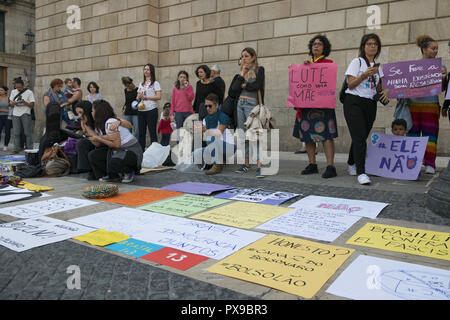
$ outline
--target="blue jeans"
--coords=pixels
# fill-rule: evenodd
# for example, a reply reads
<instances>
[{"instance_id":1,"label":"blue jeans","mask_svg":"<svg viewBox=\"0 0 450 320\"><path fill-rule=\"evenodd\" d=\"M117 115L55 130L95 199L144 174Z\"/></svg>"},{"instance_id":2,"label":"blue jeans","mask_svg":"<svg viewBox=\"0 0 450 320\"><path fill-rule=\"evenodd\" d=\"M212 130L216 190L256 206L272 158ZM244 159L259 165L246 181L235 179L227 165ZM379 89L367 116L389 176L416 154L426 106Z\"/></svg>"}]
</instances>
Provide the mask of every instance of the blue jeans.
<instances>
[{"instance_id":1,"label":"blue jeans","mask_svg":"<svg viewBox=\"0 0 450 320\"><path fill-rule=\"evenodd\" d=\"M20 151L21 147L21 133L24 132L26 139L26 149L33 149L33 140L32 133L33 135L31 114L25 114L19 117L17 116L13 116L13 123L14 145L14 151Z\"/></svg>"},{"instance_id":2,"label":"blue jeans","mask_svg":"<svg viewBox=\"0 0 450 320\"><path fill-rule=\"evenodd\" d=\"M257 99L244 99L240 98L238 101L237 108L237 128L245 131L246 133L246 129L244 124L247 120L251 112L258 104L258 103ZM245 159L249 159L249 150L250 148L249 143L246 139L245 144ZM259 142L257 142L257 153L256 155L258 161L259 159Z\"/></svg>"},{"instance_id":3,"label":"blue jeans","mask_svg":"<svg viewBox=\"0 0 450 320\"><path fill-rule=\"evenodd\" d=\"M132 134L138 139L139 137L139 124L138 115L124 115L124 119L132 124L134 126L130 129L129 129Z\"/></svg>"},{"instance_id":4,"label":"blue jeans","mask_svg":"<svg viewBox=\"0 0 450 320\"><path fill-rule=\"evenodd\" d=\"M186 118L187 118L192 114L189 112L175 112L175 121L178 129L183 127L184 122Z\"/></svg>"}]
</instances>

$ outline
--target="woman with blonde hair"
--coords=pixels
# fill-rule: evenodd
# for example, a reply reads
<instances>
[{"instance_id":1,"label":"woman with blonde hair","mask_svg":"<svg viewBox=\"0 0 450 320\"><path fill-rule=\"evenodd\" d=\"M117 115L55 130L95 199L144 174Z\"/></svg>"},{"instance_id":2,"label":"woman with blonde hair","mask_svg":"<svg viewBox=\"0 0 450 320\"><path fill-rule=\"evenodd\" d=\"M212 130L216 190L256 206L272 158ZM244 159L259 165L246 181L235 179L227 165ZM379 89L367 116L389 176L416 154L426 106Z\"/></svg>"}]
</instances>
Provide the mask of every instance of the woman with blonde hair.
<instances>
[{"instance_id":1,"label":"woman with blonde hair","mask_svg":"<svg viewBox=\"0 0 450 320\"><path fill-rule=\"evenodd\" d=\"M428 136L429 138L423 162L426 168L426 174L435 174L436 163L437 143L439 129L440 105L438 95L433 96L407 99L412 119L413 125L407 135L411 137ZM431 59L436 58L438 51L438 45L437 41L427 35L421 35L416 40L417 46L421 49L422 59ZM447 76L446 67L443 65L441 69L443 82L443 87Z\"/></svg>"},{"instance_id":2,"label":"woman with blonde hair","mask_svg":"<svg viewBox=\"0 0 450 320\"><path fill-rule=\"evenodd\" d=\"M258 98L258 92L260 92L262 101L260 102L264 104L265 71L263 67L259 66L256 51L252 48L248 47L242 50L240 60L240 73L235 76L230 86L229 95L234 97L238 97L237 107L237 128L245 131L246 129L244 124L255 106L259 105ZM250 167L249 156L249 142L245 141L245 163L235 172L242 173L247 173ZM257 171L256 175L258 178L262 178L261 169L262 165L259 156L259 152L257 152Z\"/></svg>"}]
</instances>

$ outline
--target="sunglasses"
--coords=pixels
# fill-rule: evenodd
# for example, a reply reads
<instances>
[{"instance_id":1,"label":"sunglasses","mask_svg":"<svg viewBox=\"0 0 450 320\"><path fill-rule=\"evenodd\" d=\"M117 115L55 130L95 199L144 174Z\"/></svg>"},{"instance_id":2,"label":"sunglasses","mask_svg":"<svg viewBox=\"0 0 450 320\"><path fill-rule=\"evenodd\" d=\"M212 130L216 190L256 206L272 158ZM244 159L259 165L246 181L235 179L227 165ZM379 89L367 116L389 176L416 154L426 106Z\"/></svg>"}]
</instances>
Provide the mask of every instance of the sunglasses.
<instances>
[{"instance_id":1,"label":"sunglasses","mask_svg":"<svg viewBox=\"0 0 450 320\"><path fill-rule=\"evenodd\" d=\"M205 108L211 108L215 105L208 104L207 105L206 103Z\"/></svg>"}]
</instances>

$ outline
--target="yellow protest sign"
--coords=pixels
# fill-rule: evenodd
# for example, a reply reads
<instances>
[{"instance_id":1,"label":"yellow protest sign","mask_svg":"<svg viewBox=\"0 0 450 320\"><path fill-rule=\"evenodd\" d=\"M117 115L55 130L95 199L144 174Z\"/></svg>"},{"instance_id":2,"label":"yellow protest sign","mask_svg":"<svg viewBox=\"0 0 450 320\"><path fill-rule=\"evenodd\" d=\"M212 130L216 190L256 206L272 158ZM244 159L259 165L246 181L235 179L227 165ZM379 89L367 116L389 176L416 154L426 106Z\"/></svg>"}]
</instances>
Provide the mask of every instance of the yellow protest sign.
<instances>
[{"instance_id":1,"label":"yellow protest sign","mask_svg":"<svg viewBox=\"0 0 450 320\"><path fill-rule=\"evenodd\" d=\"M236 227L244 229L250 229L260 225L293 209L291 208L282 207L262 204L258 204L238 201L225 206L219 207L191 216L190 218Z\"/></svg>"},{"instance_id":2,"label":"yellow protest sign","mask_svg":"<svg viewBox=\"0 0 450 320\"><path fill-rule=\"evenodd\" d=\"M312 298L353 252L353 249L346 248L323 244L296 238L276 235L268 235L244 248L207 269L207 271L259 284L306 298Z\"/></svg>"},{"instance_id":3,"label":"yellow protest sign","mask_svg":"<svg viewBox=\"0 0 450 320\"><path fill-rule=\"evenodd\" d=\"M120 233L115 231L111 232L101 229L100 229L93 232L85 234L81 236L75 237L73 239L89 243L96 246L104 246L119 242L130 238L130 236Z\"/></svg>"},{"instance_id":4,"label":"yellow protest sign","mask_svg":"<svg viewBox=\"0 0 450 320\"><path fill-rule=\"evenodd\" d=\"M450 233L436 232L435 231L409 228L388 225L384 225L371 223L368 223L355 234L347 241L347 244L362 246L391 251L416 255L446 260L450 260L450 255L448 247L450 244Z\"/></svg>"}]
</instances>

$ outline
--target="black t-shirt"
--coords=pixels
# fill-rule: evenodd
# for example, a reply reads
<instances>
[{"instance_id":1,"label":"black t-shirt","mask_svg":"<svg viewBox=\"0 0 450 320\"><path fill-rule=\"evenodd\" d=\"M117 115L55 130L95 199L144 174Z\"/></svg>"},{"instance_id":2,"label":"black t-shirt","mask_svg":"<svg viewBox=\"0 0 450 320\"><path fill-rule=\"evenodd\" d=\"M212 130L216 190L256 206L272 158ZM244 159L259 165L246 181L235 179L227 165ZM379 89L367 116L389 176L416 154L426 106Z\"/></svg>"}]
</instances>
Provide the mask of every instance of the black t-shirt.
<instances>
[{"instance_id":1,"label":"black t-shirt","mask_svg":"<svg viewBox=\"0 0 450 320\"><path fill-rule=\"evenodd\" d=\"M136 100L137 98L137 94L138 88L132 89L134 90L129 91L126 89L124 90L125 94L125 110L124 114L127 115L136 115L138 114L138 110L136 108L136 110L132 108L132 102Z\"/></svg>"},{"instance_id":2,"label":"black t-shirt","mask_svg":"<svg viewBox=\"0 0 450 320\"><path fill-rule=\"evenodd\" d=\"M219 104L221 104L223 103L226 87L226 85L223 79L219 76L211 80L211 82L214 88L214 93L216 93L219 97Z\"/></svg>"},{"instance_id":3,"label":"black t-shirt","mask_svg":"<svg viewBox=\"0 0 450 320\"><path fill-rule=\"evenodd\" d=\"M211 82L207 83L209 84L204 84L199 80L197 83L196 87L196 91L195 98L193 105L193 109L195 113L199 113L199 108L200 104L205 102L205 99L209 93L215 93L215 88Z\"/></svg>"}]
</instances>

